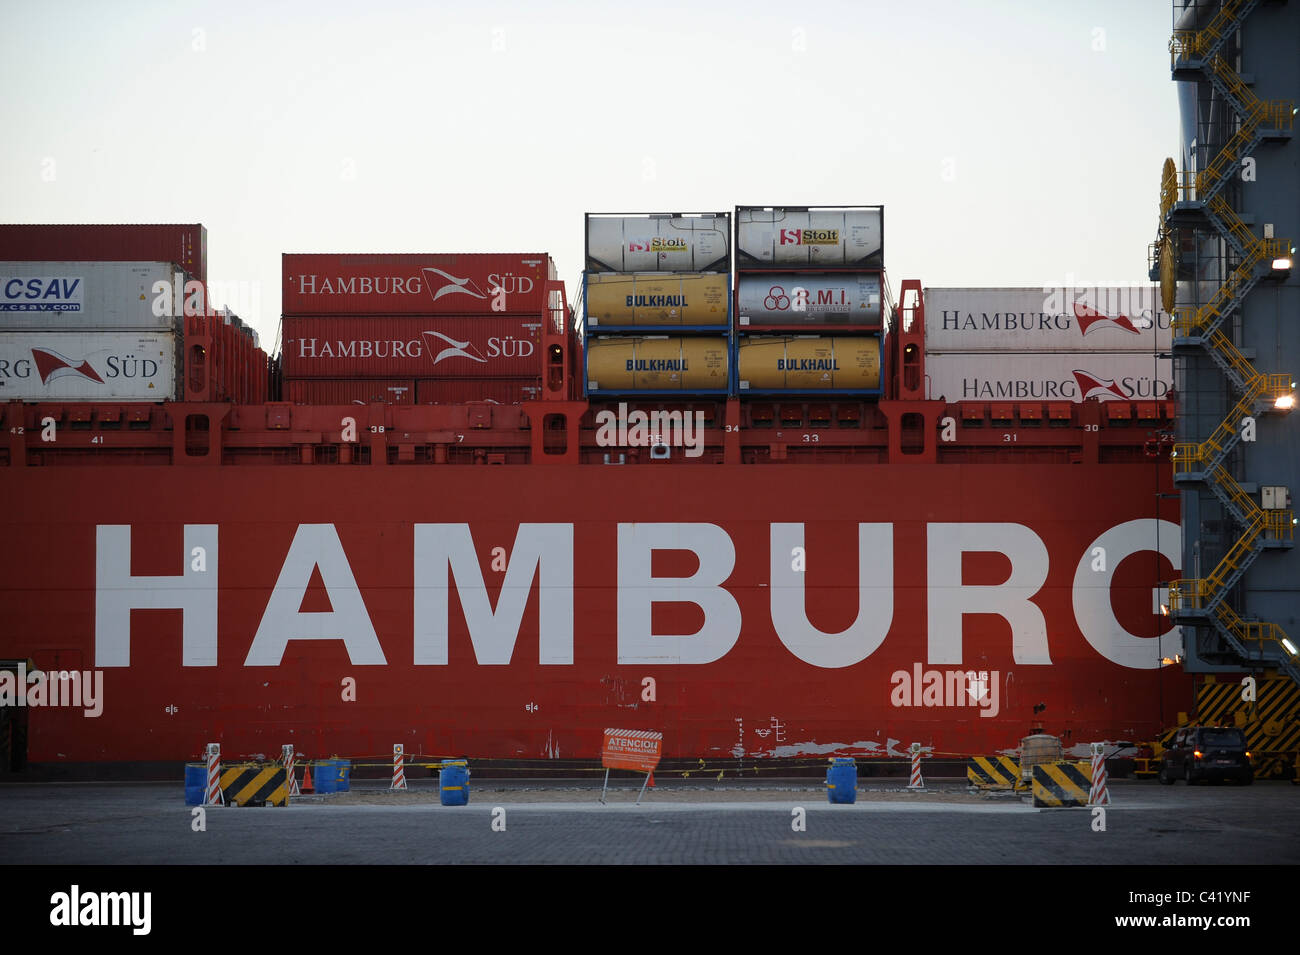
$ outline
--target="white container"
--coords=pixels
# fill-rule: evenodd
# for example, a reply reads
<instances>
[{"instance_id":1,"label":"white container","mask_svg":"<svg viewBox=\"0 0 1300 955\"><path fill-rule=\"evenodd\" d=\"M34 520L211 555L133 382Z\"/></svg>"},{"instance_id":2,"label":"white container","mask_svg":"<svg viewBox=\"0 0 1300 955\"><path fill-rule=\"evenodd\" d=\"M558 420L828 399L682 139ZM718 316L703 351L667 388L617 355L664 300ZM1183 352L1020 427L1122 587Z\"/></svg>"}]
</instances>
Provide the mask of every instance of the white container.
<instances>
[{"instance_id":1,"label":"white container","mask_svg":"<svg viewBox=\"0 0 1300 955\"><path fill-rule=\"evenodd\" d=\"M880 281L877 273L814 274L774 273L759 275L742 275L738 281L737 304L737 325L743 327L768 327L879 326L882 318Z\"/></svg>"},{"instance_id":2,"label":"white container","mask_svg":"<svg viewBox=\"0 0 1300 955\"><path fill-rule=\"evenodd\" d=\"M1066 352L1071 353L1169 351L1171 346L1170 316L1161 309L1158 285L1145 284L1131 287L1053 288L933 288L924 290L927 353L958 352Z\"/></svg>"},{"instance_id":3,"label":"white container","mask_svg":"<svg viewBox=\"0 0 1300 955\"><path fill-rule=\"evenodd\" d=\"M173 333L131 332L5 332L0 332L0 400L22 399L31 401L78 400L160 401L176 399L178 336Z\"/></svg>"},{"instance_id":4,"label":"white container","mask_svg":"<svg viewBox=\"0 0 1300 955\"><path fill-rule=\"evenodd\" d=\"M176 282L181 273L174 266L164 263L121 262L1 262L0 267L0 330L32 329L55 330L78 330L94 328L172 330L178 319L169 294L163 301L165 315L154 315L154 305L159 296L154 290L154 284L162 281L171 292L184 287L184 281Z\"/></svg>"},{"instance_id":5,"label":"white container","mask_svg":"<svg viewBox=\"0 0 1300 955\"><path fill-rule=\"evenodd\" d=\"M690 216L651 215L639 216L609 216L593 214L587 216L587 270L597 272L676 271L685 272L728 271L729 265L730 217L725 214Z\"/></svg>"},{"instance_id":6,"label":"white container","mask_svg":"<svg viewBox=\"0 0 1300 955\"><path fill-rule=\"evenodd\" d=\"M927 398L948 401L1059 401L1080 402L1090 397L1106 400L1157 400L1165 398L1172 387L1172 359L1137 353L1045 353L1028 357L1014 354L927 353L925 360Z\"/></svg>"},{"instance_id":7,"label":"white container","mask_svg":"<svg viewBox=\"0 0 1300 955\"><path fill-rule=\"evenodd\" d=\"M736 267L740 269L777 268L882 268L883 211L881 207L790 210L778 208L741 208L737 210Z\"/></svg>"}]
</instances>

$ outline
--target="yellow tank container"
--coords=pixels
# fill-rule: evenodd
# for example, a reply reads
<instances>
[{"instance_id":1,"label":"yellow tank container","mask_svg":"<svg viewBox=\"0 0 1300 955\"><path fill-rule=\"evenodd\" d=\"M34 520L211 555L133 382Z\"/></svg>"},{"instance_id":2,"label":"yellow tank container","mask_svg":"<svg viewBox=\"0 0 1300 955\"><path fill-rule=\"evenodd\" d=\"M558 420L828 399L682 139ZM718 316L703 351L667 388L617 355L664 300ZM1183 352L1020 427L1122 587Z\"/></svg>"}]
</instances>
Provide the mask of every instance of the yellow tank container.
<instances>
[{"instance_id":1,"label":"yellow tank container","mask_svg":"<svg viewBox=\"0 0 1300 955\"><path fill-rule=\"evenodd\" d=\"M729 366L727 341L723 338L666 336L640 337L609 336L592 338L587 341L587 377L589 390L626 392L660 390L701 391L725 391L728 387Z\"/></svg>"},{"instance_id":2,"label":"yellow tank container","mask_svg":"<svg viewBox=\"0 0 1300 955\"><path fill-rule=\"evenodd\" d=\"M589 327L596 330L600 325L630 326L714 325L725 328L728 323L728 284L726 275L719 273L684 274L633 273L629 274L588 274L586 290L586 311Z\"/></svg>"},{"instance_id":3,"label":"yellow tank container","mask_svg":"<svg viewBox=\"0 0 1300 955\"><path fill-rule=\"evenodd\" d=\"M740 390L768 390L879 389L881 380L881 351L879 338L859 336L753 336L739 339L738 369Z\"/></svg>"}]
</instances>

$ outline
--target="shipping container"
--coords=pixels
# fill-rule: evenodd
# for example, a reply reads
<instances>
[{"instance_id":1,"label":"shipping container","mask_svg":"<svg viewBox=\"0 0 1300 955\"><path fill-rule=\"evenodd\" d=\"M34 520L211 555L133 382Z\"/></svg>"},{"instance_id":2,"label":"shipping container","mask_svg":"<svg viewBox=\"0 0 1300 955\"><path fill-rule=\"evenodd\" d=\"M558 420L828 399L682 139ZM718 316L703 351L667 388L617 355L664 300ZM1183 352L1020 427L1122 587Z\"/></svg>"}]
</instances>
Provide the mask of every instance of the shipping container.
<instances>
[{"instance_id":1,"label":"shipping container","mask_svg":"<svg viewBox=\"0 0 1300 955\"><path fill-rule=\"evenodd\" d=\"M401 253L397 254L284 254L282 260L282 311L284 315L505 314L542 311L546 306L546 282L556 277L554 264L546 253L490 254Z\"/></svg>"},{"instance_id":2,"label":"shipping container","mask_svg":"<svg viewBox=\"0 0 1300 955\"><path fill-rule=\"evenodd\" d=\"M739 339L737 359L738 379L740 391L840 391L877 392L881 386L881 340L875 336L747 336Z\"/></svg>"},{"instance_id":3,"label":"shipping container","mask_svg":"<svg viewBox=\"0 0 1300 955\"><path fill-rule=\"evenodd\" d=\"M178 336L174 333L99 331L92 332L0 331L0 400L99 400L160 401L177 399L178 381Z\"/></svg>"},{"instance_id":4,"label":"shipping container","mask_svg":"<svg viewBox=\"0 0 1300 955\"><path fill-rule=\"evenodd\" d=\"M282 366L286 378L353 378L368 377L517 378L541 375L540 317L458 316L340 317L284 317L282 328Z\"/></svg>"},{"instance_id":5,"label":"shipping container","mask_svg":"<svg viewBox=\"0 0 1300 955\"><path fill-rule=\"evenodd\" d=\"M780 208L762 207L737 207L736 268L742 269L841 268L879 269L883 267L883 206L864 207Z\"/></svg>"},{"instance_id":6,"label":"shipping container","mask_svg":"<svg viewBox=\"0 0 1300 955\"><path fill-rule=\"evenodd\" d=\"M167 263L107 262L0 262L0 329L80 330L87 329L141 329L173 332L177 321L170 301L175 288L184 286L183 272Z\"/></svg>"},{"instance_id":7,"label":"shipping container","mask_svg":"<svg viewBox=\"0 0 1300 955\"><path fill-rule=\"evenodd\" d=\"M534 377L521 379L417 380L416 385L416 401L420 404L461 404L472 401L484 401L500 404L516 404L540 399L541 390L540 379Z\"/></svg>"},{"instance_id":8,"label":"shipping container","mask_svg":"<svg viewBox=\"0 0 1300 955\"><path fill-rule=\"evenodd\" d=\"M0 261L51 261L165 262L175 265L191 277L204 282L207 277L206 230L201 224L185 225L129 225L123 224L63 225L41 224L37 225L0 225Z\"/></svg>"},{"instance_id":9,"label":"shipping container","mask_svg":"<svg viewBox=\"0 0 1300 955\"><path fill-rule=\"evenodd\" d=\"M625 273L649 271L698 272L729 271L730 217L726 212L693 215L652 214L644 215L621 215L587 214L586 219L586 267L588 271Z\"/></svg>"},{"instance_id":10,"label":"shipping container","mask_svg":"<svg viewBox=\"0 0 1300 955\"><path fill-rule=\"evenodd\" d=\"M1036 355L944 353L927 355L925 362L927 398L952 402L967 400L1059 400L1079 402L1088 398L1109 399L1161 399L1172 390L1172 360L1147 353L1045 353Z\"/></svg>"},{"instance_id":11,"label":"shipping container","mask_svg":"<svg viewBox=\"0 0 1300 955\"><path fill-rule=\"evenodd\" d=\"M681 274L649 273L587 273L584 277L587 327L610 326L705 326L726 328L728 322L729 278L723 273Z\"/></svg>"},{"instance_id":12,"label":"shipping container","mask_svg":"<svg viewBox=\"0 0 1300 955\"><path fill-rule=\"evenodd\" d=\"M666 336L598 336L587 339L586 348L586 378L589 392L620 393L654 391L727 392L730 380L729 344L726 338Z\"/></svg>"},{"instance_id":13,"label":"shipping container","mask_svg":"<svg viewBox=\"0 0 1300 955\"><path fill-rule=\"evenodd\" d=\"M1169 351L1171 346L1170 315L1161 309L1158 286L1146 284L1129 287L1055 288L934 288L925 290L926 348L928 353L959 352L1063 352L1067 353Z\"/></svg>"},{"instance_id":14,"label":"shipping container","mask_svg":"<svg viewBox=\"0 0 1300 955\"><path fill-rule=\"evenodd\" d=\"M406 405L413 404L416 399L415 381L408 379L297 379L284 382L284 400L295 403L315 405L367 404L376 403Z\"/></svg>"},{"instance_id":15,"label":"shipping container","mask_svg":"<svg viewBox=\"0 0 1300 955\"><path fill-rule=\"evenodd\" d=\"M793 327L822 326L850 326L856 328L879 328L882 322L881 283L879 273L804 274L775 272L761 275L739 275L737 283L737 326Z\"/></svg>"}]
</instances>

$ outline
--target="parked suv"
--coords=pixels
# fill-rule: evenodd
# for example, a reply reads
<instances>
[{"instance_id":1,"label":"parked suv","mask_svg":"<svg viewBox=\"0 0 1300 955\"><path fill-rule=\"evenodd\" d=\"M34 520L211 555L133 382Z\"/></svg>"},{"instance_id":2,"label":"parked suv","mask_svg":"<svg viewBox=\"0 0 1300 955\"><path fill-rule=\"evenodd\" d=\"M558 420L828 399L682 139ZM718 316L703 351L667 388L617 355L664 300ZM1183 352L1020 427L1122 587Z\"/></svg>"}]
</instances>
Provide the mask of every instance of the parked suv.
<instances>
[{"instance_id":1,"label":"parked suv","mask_svg":"<svg viewBox=\"0 0 1300 955\"><path fill-rule=\"evenodd\" d=\"M1167 785L1182 777L1190 784L1206 779L1230 778L1247 785L1253 782L1253 770L1245 736L1240 729L1231 727L1190 727L1178 731L1169 749L1164 752L1159 773L1160 782Z\"/></svg>"}]
</instances>

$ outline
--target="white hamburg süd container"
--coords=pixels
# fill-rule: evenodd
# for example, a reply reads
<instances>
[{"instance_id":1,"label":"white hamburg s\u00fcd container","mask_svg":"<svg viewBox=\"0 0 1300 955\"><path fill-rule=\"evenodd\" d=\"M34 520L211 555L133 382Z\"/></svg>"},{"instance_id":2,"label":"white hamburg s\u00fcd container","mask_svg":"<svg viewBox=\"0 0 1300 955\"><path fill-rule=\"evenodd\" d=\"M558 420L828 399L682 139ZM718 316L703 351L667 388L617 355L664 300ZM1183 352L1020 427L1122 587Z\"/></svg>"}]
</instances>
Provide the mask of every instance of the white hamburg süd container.
<instances>
[{"instance_id":1,"label":"white hamburg s\u00fcd container","mask_svg":"<svg viewBox=\"0 0 1300 955\"><path fill-rule=\"evenodd\" d=\"M925 361L927 399L951 401L1057 401L1080 402L1090 397L1106 400L1162 400L1172 389L1172 360L1139 353L1047 353L1030 356L1015 354L927 353Z\"/></svg>"},{"instance_id":2,"label":"white hamburg s\u00fcd container","mask_svg":"<svg viewBox=\"0 0 1300 955\"><path fill-rule=\"evenodd\" d=\"M5 332L0 332L0 400L20 399L29 401L86 400L157 401L176 399L179 337L173 333L133 332Z\"/></svg>"}]
</instances>

